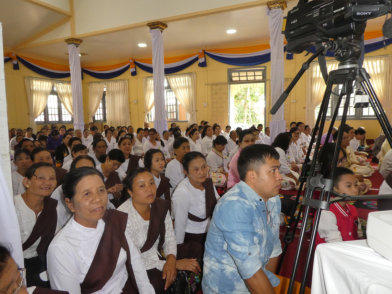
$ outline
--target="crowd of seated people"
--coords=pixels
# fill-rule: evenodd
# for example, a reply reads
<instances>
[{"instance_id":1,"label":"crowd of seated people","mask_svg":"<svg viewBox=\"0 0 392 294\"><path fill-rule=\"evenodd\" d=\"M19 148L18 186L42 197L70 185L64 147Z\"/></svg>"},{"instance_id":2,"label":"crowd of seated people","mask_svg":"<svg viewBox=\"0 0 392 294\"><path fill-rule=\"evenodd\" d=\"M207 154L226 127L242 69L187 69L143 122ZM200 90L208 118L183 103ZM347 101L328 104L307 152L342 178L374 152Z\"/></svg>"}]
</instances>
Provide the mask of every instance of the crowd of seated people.
<instances>
[{"instance_id":1,"label":"crowd of seated people","mask_svg":"<svg viewBox=\"0 0 392 294\"><path fill-rule=\"evenodd\" d=\"M289 129L271 140L269 130L261 124L246 129L225 127L223 132L220 125L202 121L183 130L174 123L162 134L144 124L143 128L104 126L103 130L92 124L81 130L43 126L35 135L32 128L10 130L10 141L13 197L19 224L26 270L26 286L46 288L73 293L118 293L135 290L141 293L181 293L186 288L187 293L197 293L201 288L204 247L214 208L224 194L242 181L238 168L238 161L243 150L255 144L268 144L279 159L282 188L292 190L297 188L302 167L311 139L311 128L301 122L291 123ZM366 145L366 132L364 128L355 129L345 124L334 187L339 193L354 194L367 193L372 183L367 179L374 171L367 158L370 147ZM353 230L357 215L355 209L350 204L337 206L334 211L322 213L318 238L318 243L353 239L344 237ZM382 176L386 179L382 186L382 192L392 191L392 152L383 139L377 141ZM338 133L336 129L330 139L323 136L320 158L325 176L330 176L330 165ZM349 215L350 231L338 231L345 215ZM5 249L0 248L0 255L9 256ZM275 225L272 230L280 230Z\"/></svg>"}]
</instances>

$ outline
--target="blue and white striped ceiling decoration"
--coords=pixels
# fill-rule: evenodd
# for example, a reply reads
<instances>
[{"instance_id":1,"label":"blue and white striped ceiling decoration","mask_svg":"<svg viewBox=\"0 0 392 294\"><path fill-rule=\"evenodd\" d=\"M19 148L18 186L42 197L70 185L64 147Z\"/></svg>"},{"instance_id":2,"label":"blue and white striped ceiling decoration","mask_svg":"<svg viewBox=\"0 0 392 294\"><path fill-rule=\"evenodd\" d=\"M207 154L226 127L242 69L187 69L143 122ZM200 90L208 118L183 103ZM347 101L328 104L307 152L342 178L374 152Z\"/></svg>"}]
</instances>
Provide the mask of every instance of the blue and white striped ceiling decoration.
<instances>
[{"instance_id":1,"label":"blue and white striped ceiling decoration","mask_svg":"<svg viewBox=\"0 0 392 294\"><path fill-rule=\"evenodd\" d=\"M179 72L189 67L197 61L199 67L207 67L206 56L219 62L236 66L250 66L259 65L270 61L270 50L268 45L259 45L256 46L226 49L203 50L198 53L182 56L165 58L165 74L171 74ZM129 70L132 77L137 75L137 67L149 73L152 73L152 59L129 59L128 61L120 64L96 67L83 67L81 72L99 79L111 79L119 76ZM69 65L60 65L13 54L9 54L3 58L5 63L12 60L14 70L19 69L19 62L31 70L39 74L49 78L66 78L70 77ZM378 34L374 34L365 41L365 53L369 53L380 49L392 44L392 39L385 39ZM285 59L293 59L293 54L287 53ZM333 52L328 52L327 56L333 57ZM308 52L313 52L315 48L310 48Z\"/></svg>"}]
</instances>

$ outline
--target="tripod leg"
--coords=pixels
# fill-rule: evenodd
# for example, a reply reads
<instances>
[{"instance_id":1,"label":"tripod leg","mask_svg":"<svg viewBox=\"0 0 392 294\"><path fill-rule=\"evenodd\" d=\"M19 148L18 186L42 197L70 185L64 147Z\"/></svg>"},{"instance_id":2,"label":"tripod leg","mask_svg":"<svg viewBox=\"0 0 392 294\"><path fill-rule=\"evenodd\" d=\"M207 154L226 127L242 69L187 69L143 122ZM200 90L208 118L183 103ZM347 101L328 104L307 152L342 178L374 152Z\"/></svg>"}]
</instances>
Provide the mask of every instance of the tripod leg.
<instances>
[{"instance_id":1,"label":"tripod leg","mask_svg":"<svg viewBox=\"0 0 392 294\"><path fill-rule=\"evenodd\" d=\"M352 88L354 79L346 79L344 89L346 89L346 100L344 106L343 115L341 121L341 126L338 133L337 144L336 142L332 167L332 173L331 178L333 178L337 166L337 162L339 155L343 134L343 127L346 123L348 110L349 108L351 95L353 90ZM301 283L300 292L298 293L302 294L304 293L311 259L313 255L314 245L319 223L320 219L321 212L321 208L318 208L315 216L314 223L311 236L310 245L307 254L304 273ZM329 203L330 198L331 194L331 190L322 190L321 200L323 201L325 200ZM338 110L338 106L336 110L334 111Z\"/></svg>"},{"instance_id":2,"label":"tripod leg","mask_svg":"<svg viewBox=\"0 0 392 294\"><path fill-rule=\"evenodd\" d=\"M327 86L322 102L320 109L321 114L320 121L320 129L318 134L317 139L315 150L310 170L310 176L313 176L315 173L315 168L317 160L318 152L325 123L332 87L333 85L331 80L329 80ZM303 244L306 227L307 225L310 207L306 205L303 218L303 224L301 230L298 246L296 253L288 290L288 293L291 294L293 290L295 279L296 273L298 268L299 260L300 255ZM313 191L307 187L305 191L305 197L311 198Z\"/></svg>"}]
</instances>

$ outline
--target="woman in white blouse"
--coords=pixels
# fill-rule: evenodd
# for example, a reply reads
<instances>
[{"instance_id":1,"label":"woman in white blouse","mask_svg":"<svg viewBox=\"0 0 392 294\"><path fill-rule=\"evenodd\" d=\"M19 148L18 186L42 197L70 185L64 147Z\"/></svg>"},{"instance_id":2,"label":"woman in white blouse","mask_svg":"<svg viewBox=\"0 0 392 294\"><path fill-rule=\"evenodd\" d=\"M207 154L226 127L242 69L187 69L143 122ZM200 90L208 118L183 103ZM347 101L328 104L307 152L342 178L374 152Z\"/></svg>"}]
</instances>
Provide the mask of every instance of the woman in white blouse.
<instances>
[{"instance_id":1,"label":"woman in white blouse","mask_svg":"<svg viewBox=\"0 0 392 294\"><path fill-rule=\"evenodd\" d=\"M102 176L97 170L89 167L82 167L70 171L64 178L63 189L66 204L73 214L73 218L68 223L55 237L49 247L47 258L51 288L58 290L64 290L70 293L132 293L137 291L141 293L156 293L149 281L140 253L130 238L126 236L127 214L114 210L106 210L108 196Z\"/></svg>"},{"instance_id":2,"label":"woman in white blouse","mask_svg":"<svg viewBox=\"0 0 392 294\"><path fill-rule=\"evenodd\" d=\"M189 135L190 151L194 151L201 152L201 146L199 138L200 138L200 135L197 129L193 129L189 131Z\"/></svg>"},{"instance_id":3,"label":"woman in white blouse","mask_svg":"<svg viewBox=\"0 0 392 294\"><path fill-rule=\"evenodd\" d=\"M202 151L201 153L206 156L211 150L212 149L213 139L213 132L212 127L207 125L208 126L205 126L202 132L202 140L201 145Z\"/></svg>"},{"instance_id":4,"label":"woman in white blouse","mask_svg":"<svg viewBox=\"0 0 392 294\"><path fill-rule=\"evenodd\" d=\"M49 244L58 229L58 225L57 200L52 199L50 196L56 187L57 184L55 171L52 165L42 162L33 164L26 172L25 178L23 179L23 183L26 188L25 193L14 196L14 202L20 230L26 273L27 286L37 286L48 287L49 283L47 277L45 260Z\"/></svg>"},{"instance_id":5,"label":"woman in white blouse","mask_svg":"<svg viewBox=\"0 0 392 294\"><path fill-rule=\"evenodd\" d=\"M142 128L138 128L137 130L137 134L135 139L135 143L133 147L133 151L134 155L141 156L145 155L144 154L143 147L143 130Z\"/></svg>"},{"instance_id":6,"label":"woman in white blouse","mask_svg":"<svg viewBox=\"0 0 392 294\"><path fill-rule=\"evenodd\" d=\"M163 150L160 140L158 140L158 136L159 138L157 131L153 128L152 128L148 130L148 134L149 136L148 140L145 141L143 145L143 153L145 154L148 150L152 149L156 149Z\"/></svg>"},{"instance_id":7,"label":"woman in white blouse","mask_svg":"<svg viewBox=\"0 0 392 294\"><path fill-rule=\"evenodd\" d=\"M304 162L305 156L303 152L299 141L300 133L299 128L295 127L290 130L291 135L291 139L288 150L288 158L291 165L291 169L295 171L295 172L299 172L302 163Z\"/></svg>"},{"instance_id":8,"label":"woman in white blouse","mask_svg":"<svg viewBox=\"0 0 392 294\"><path fill-rule=\"evenodd\" d=\"M213 146L212 150L208 153L206 160L209 167L212 172L221 172L221 173L225 172L224 163L226 157L223 153L224 150L227 143L227 141L225 137L221 135L220 135L215 138L213 142Z\"/></svg>"},{"instance_id":9,"label":"woman in white blouse","mask_svg":"<svg viewBox=\"0 0 392 294\"><path fill-rule=\"evenodd\" d=\"M209 168L204 156L198 152L189 152L184 156L183 163L184 170L187 177L178 185L172 196L172 211L173 213L176 238L178 246L178 256L187 258L192 257L201 258L204 250L204 244L211 216L216 203L219 196L208 175Z\"/></svg>"},{"instance_id":10,"label":"woman in white blouse","mask_svg":"<svg viewBox=\"0 0 392 294\"><path fill-rule=\"evenodd\" d=\"M173 146L175 158L168 163L165 172L165 176L170 180L171 190L172 193L178 184L184 179L185 175L183 169L182 161L185 154L190 151L190 147L189 142L185 137L179 137L174 140Z\"/></svg>"},{"instance_id":11,"label":"woman in white blouse","mask_svg":"<svg viewBox=\"0 0 392 294\"><path fill-rule=\"evenodd\" d=\"M132 154L134 145L135 145L135 140L133 134L127 134L127 135L123 137L119 140L118 145L119 149L123 152L125 158L125 162L121 164L121 165L117 171L119 175L121 180L123 180L126 176L128 174L134 169L138 168L139 166L139 161L141 157L136 155Z\"/></svg>"}]
</instances>

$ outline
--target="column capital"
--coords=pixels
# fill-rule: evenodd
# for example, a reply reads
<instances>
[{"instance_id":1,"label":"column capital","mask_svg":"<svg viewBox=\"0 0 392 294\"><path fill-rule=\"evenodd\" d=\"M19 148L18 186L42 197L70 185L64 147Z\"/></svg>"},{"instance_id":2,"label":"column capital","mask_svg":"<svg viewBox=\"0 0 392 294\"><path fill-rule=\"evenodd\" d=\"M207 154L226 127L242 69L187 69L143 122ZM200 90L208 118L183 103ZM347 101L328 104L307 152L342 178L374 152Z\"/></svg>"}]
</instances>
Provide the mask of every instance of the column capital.
<instances>
[{"instance_id":1,"label":"column capital","mask_svg":"<svg viewBox=\"0 0 392 294\"><path fill-rule=\"evenodd\" d=\"M160 21L155 21L157 22L153 22L147 23L147 25L151 30L154 29L160 29L162 31L167 28L167 24Z\"/></svg>"},{"instance_id":2,"label":"column capital","mask_svg":"<svg viewBox=\"0 0 392 294\"><path fill-rule=\"evenodd\" d=\"M269 1L268 0L267 5L270 10L273 9L280 9L285 10L283 9L287 8L287 4L286 0L272 0L274 1Z\"/></svg>"},{"instance_id":3,"label":"column capital","mask_svg":"<svg viewBox=\"0 0 392 294\"><path fill-rule=\"evenodd\" d=\"M68 45L73 44L77 46L78 47L83 41L82 39L72 38L69 38L65 39L65 41Z\"/></svg>"}]
</instances>

